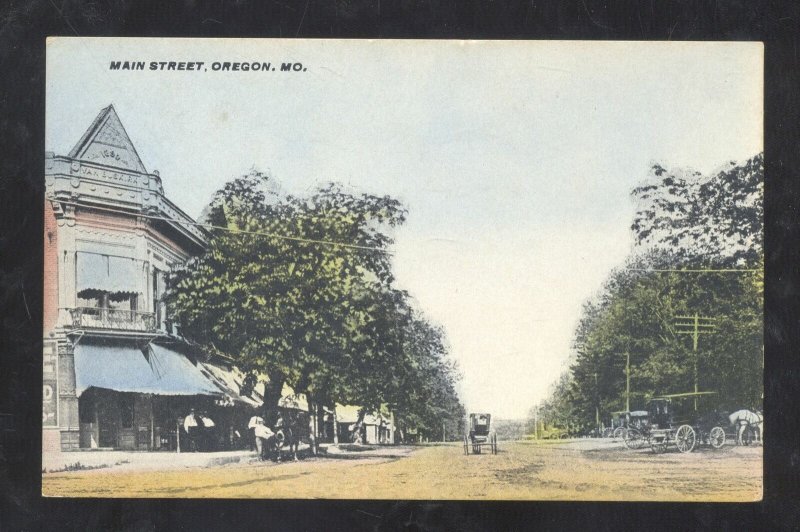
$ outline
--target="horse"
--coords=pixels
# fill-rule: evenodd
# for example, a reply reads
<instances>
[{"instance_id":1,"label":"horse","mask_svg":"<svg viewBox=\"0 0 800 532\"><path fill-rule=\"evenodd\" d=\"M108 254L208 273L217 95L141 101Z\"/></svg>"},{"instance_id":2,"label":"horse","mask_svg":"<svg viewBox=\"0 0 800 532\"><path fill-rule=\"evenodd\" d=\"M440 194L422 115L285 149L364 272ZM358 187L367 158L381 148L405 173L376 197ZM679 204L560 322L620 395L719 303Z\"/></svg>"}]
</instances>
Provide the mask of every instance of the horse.
<instances>
[{"instance_id":1,"label":"horse","mask_svg":"<svg viewBox=\"0 0 800 532\"><path fill-rule=\"evenodd\" d=\"M750 443L748 436L747 438L748 431L752 431L752 435L758 437L756 438L763 446L763 416L761 412L757 411L753 411L746 409L742 409L730 414L729 419L732 426L736 429L737 441L738 445L746 445Z\"/></svg>"},{"instance_id":2,"label":"horse","mask_svg":"<svg viewBox=\"0 0 800 532\"><path fill-rule=\"evenodd\" d=\"M283 447L287 447L294 461L298 461L297 453L300 440L300 430L299 415L295 413L278 414L278 417L275 426L275 442L274 447L275 457L275 461L281 461L282 453Z\"/></svg>"}]
</instances>

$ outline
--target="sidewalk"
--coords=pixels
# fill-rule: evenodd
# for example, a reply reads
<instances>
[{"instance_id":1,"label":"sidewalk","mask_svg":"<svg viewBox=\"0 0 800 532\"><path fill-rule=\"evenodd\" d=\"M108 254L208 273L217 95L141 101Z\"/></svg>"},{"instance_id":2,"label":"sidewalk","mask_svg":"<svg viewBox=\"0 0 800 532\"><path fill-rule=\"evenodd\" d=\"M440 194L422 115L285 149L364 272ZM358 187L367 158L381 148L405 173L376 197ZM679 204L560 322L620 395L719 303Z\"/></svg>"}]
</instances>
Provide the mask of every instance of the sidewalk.
<instances>
[{"instance_id":1,"label":"sidewalk","mask_svg":"<svg viewBox=\"0 0 800 532\"><path fill-rule=\"evenodd\" d=\"M115 470L172 470L176 469L220 466L228 464L257 462L256 452L248 450L209 452L182 452L112 451L85 450L68 452L46 453L42 455L42 470L47 473L67 471L111 468ZM406 456L412 451L414 447L404 446L391 446L343 444L336 446L329 444L319 444L319 456L333 458L394 458ZM305 455L308 449L308 444L300 444L299 451Z\"/></svg>"},{"instance_id":2,"label":"sidewalk","mask_svg":"<svg viewBox=\"0 0 800 532\"><path fill-rule=\"evenodd\" d=\"M123 451L98 451L86 450L79 451L52 453L43 453L42 458L42 466L43 472L53 472L71 470L110 468L118 469L153 470L161 470L216 466L232 463L247 462L255 458L255 452L244 450L217 452L185 452L181 453L171 452Z\"/></svg>"}]
</instances>

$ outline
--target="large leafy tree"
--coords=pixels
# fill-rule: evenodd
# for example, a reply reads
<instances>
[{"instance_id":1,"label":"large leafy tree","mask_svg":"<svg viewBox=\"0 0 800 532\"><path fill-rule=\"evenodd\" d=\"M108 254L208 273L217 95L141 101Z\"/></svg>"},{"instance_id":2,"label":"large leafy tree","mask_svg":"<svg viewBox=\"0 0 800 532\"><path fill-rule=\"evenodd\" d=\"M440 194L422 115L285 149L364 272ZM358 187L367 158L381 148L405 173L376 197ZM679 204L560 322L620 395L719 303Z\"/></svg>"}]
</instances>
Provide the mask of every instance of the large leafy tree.
<instances>
[{"instance_id":1,"label":"large leafy tree","mask_svg":"<svg viewBox=\"0 0 800 532\"><path fill-rule=\"evenodd\" d=\"M268 403L276 403L284 383L313 396L325 388L329 394L346 394L345 369L372 364L375 357L389 358L387 346L391 338L371 326L385 311L380 294L388 289L392 281L389 247L393 240L381 229L402 224L406 214L399 202L387 197L349 194L334 184L319 189L306 198L279 195L266 175L255 173L227 183L214 197L206 212L207 223L225 230L214 230L206 253L192 260L175 274L169 299L173 315L182 322L185 334L229 356L248 371L266 373L270 378Z\"/></svg>"},{"instance_id":2,"label":"large leafy tree","mask_svg":"<svg viewBox=\"0 0 800 532\"><path fill-rule=\"evenodd\" d=\"M732 164L709 178L687 171L669 171L658 164L652 168L650 182L632 191L639 204L632 228L638 245L623 267L612 271L598 296L585 305L575 336L569 384L561 383L544 405L546 410L567 412L583 427L594 426L597 411L606 420L611 412L625 408L625 358L630 355L631 408L641 408L648 396L693 390L696 365L699 389L717 391L721 407L756 406L762 398L763 292L763 157L759 155L741 165ZM701 336L695 353L690 336L679 334L676 317L696 314L714 318L714 332Z\"/></svg>"},{"instance_id":3,"label":"large leafy tree","mask_svg":"<svg viewBox=\"0 0 800 532\"><path fill-rule=\"evenodd\" d=\"M639 247L671 252L673 264L755 264L763 254L763 154L759 154L742 164L728 163L724 169L709 177L696 172L684 170L668 170L658 164L653 166L645 183L632 191L638 207L632 226Z\"/></svg>"},{"instance_id":4,"label":"large leafy tree","mask_svg":"<svg viewBox=\"0 0 800 532\"><path fill-rule=\"evenodd\" d=\"M394 384L391 388L395 393L389 402L400 414L398 418L398 426L405 428L417 428L430 437L438 438L443 428L446 435L460 439L464 431L465 410L458 397L456 389L459 373L457 365L448 358L448 349L443 330L431 324L412 310L400 331L403 355L405 362L393 376Z\"/></svg>"},{"instance_id":5,"label":"large leafy tree","mask_svg":"<svg viewBox=\"0 0 800 532\"><path fill-rule=\"evenodd\" d=\"M282 194L269 176L255 172L226 184L214 197L205 211L205 221L214 227L206 253L192 260L173 276L168 301L173 315L182 323L184 335L231 358L246 372L269 375L264 406L269 409L276 407L284 382L308 396L313 404L356 404L362 406L361 416L389 404L412 415L417 405L402 399L413 388L423 389L440 375L417 372L417 363L426 356L441 362L447 354L432 344L423 346L430 351L409 350L405 339L414 322L406 293L394 288L390 250L392 229L405 221L406 212L399 202L389 197L350 193L331 183L302 198ZM436 405L448 409L449 395Z\"/></svg>"}]
</instances>

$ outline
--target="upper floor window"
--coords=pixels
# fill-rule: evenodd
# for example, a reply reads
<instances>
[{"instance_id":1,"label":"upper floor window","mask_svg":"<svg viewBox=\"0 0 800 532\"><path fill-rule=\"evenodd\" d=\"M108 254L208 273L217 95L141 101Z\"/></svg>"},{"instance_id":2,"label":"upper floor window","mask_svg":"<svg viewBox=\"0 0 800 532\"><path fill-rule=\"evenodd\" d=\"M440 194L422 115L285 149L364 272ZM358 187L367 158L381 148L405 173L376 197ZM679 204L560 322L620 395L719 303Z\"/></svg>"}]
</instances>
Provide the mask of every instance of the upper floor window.
<instances>
[{"instance_id":1,"label":"upper floor window","mask_svg":"<svg viewBox=\"0 0 800 532\"><path fill-rule=\"evenodd\" d=\"M102 292L112 294L135 294L139 292L137 278L136 260L131 258L84 252L78 252L76 263L77 268L76 283L76 289L79 296L84 293L95 292Z\"/></svg>"},{"instance_id":2,"label":"upper floor window","mask_svg":"<svg viewBox=\"0 0 800 532\"><path fill-rule=\"evenodd\" d=\"M140 298L136 263L136 259L96 253L78 252L76 258L76 283L77 309L71 310L73 326L116 328L150 330L153 326L152 314L139 312Z\"/></svg>"}]
</instances>

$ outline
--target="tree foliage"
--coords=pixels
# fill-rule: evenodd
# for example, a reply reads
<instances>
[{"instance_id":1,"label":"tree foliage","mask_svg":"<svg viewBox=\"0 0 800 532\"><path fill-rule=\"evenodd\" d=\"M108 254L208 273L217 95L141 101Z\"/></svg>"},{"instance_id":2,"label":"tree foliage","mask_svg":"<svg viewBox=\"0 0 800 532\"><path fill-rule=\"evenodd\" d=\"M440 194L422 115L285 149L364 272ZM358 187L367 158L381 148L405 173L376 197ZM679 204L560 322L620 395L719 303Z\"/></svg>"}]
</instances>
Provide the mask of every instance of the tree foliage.
<instances>
[{"instance_id":1,"label":"tree foliage","mask_svg":"<svg viewBox=\"0 0 800 532\"><path fill-rule=\"evenodd\" d=\"M626 409L626 354L630 356L630 409L642 409L648 396L693 391L697 363L698 389L717 392L717 406L727 408L759 406L762 399L763 347L763 155L759 155L741 165L732 165L707 179L695 173L667 170L657 164L651 171L651 182L632 191L640 204L632 228L638 245L623 266L611 272L597 296L585 304L574 338L572 364L547 401L540 405L539 413L586 430L595 426L596 411L606 422L612 412ZM678 323L688 321L676 317L696 315L713 318L714 332L699 335L697 353L693 349L692 339Z\"/></svg>"},{"instance_id":2,"label":"tree foliage","mask_svg":"<svg viewBox=\"0 0 800 532\"><path fill-rule=\"evenodd\" d=\"M428 354L407 348L405 339L415 322L405 293L394 288L390 250L393 241L389 232L405 221L406 211L398 201L386 196L350 193L334 183L322 186L306 197L283 195L269 176L257 172L228 182L215 195L205 211L206 223L227 230L213 230L206 252L174 274L168 299L172 315L181 322L185 336L232 359L246 372L269 375L267 407L276 405L284 382L319 404L355 404L373 412L388 404L410 409L415 406L400 399L408 390L431 385L422 379L434 377L408 369L427 355L443 362L448 354L439 348ZM410 375L403 381L396 375Z\"/></svg>"}]
</instances>

